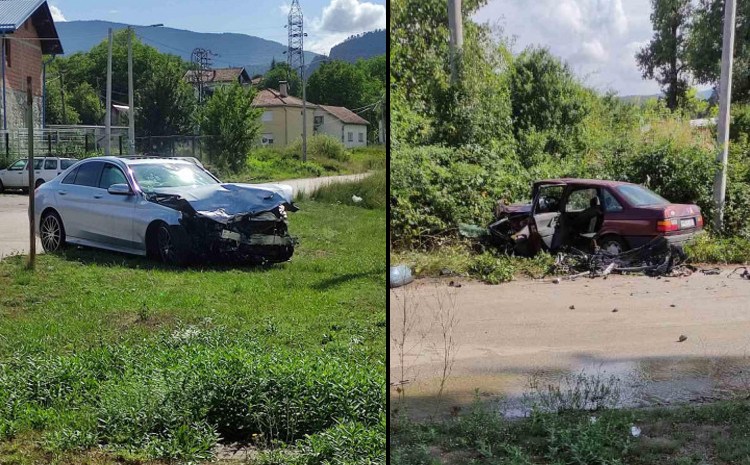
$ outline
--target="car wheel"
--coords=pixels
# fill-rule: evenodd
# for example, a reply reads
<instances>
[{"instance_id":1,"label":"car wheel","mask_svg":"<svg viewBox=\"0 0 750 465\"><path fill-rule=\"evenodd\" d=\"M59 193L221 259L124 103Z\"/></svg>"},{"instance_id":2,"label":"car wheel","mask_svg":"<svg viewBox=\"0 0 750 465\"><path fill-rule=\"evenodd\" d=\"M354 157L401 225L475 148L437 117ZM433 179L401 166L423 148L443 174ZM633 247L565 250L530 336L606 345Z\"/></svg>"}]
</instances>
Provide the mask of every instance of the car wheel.
<instances>
[{"instance_id":1,"label":"car wheel","mask_svg":"<svg viewBox=\"0 0 750 465\"><path fill-rule=\"evenodd\" d=\"M0 193L3 193L4 191L4 186L1 180L0 181Z\"/></svg>"},{"instance_id":2,"label":"car wheel","mask_svg":"<svg viewBox=\"0 0 750 465\"><path fill-rule=\"evenodd\" d=\"M63 224L57 213L53 212L48 212L41 218L40 229L40 234L42 246L46 252L55 252L61 249L65 244L65 232Z\"/></svg>"},{"instance_id":3,"label":"car wheel","mask_svg":"<svg viewBox=\"0 0 750 465\"><path fill-rule=\"evenodd\" d=\"M38 179L35 184L35 188L39 188L41 185L45 183L46 182L42 179Z\"/></svg>"},{"instance_id":4,"label":"car wheel","mask_svg":"<svg viewBox=\"0 0 750 465\"><path fill-rule=\"evenodd\" d=\"M177 228L173 228L164 223L162 223L157 226L155 233L155 244L157 253L160 260L165 263L175 265L184 265L187 261L187 256L184 244L184 239Z\"/></svg>"},{"instance_id":5,"label":"car wheel","mask_svg":"<svg viewBox=\"0 0 750 465\"><path fill-rule=\"evenodd\" d=\"M628 250L629 248L623 239L618 236L614 235L607 235L602 238L598 241L600 249L606 252L611 255L617 255L622 253Z\"/></svg>"}]
</instances>

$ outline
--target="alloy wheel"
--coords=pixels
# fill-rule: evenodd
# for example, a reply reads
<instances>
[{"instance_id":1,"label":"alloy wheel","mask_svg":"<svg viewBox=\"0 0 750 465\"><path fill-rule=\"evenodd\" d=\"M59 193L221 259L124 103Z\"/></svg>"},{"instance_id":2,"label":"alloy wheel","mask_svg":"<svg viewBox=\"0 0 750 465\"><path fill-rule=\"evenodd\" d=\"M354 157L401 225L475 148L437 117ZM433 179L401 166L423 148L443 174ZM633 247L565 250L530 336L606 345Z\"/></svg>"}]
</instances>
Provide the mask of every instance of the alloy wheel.
<instances>
[{"instance_id":1,"label":"alloy wheel","mask_svg":"<svg viewBox=\"0 0 750 465\"><path fill-rule=\"evenodd\" d=\"M58 218L54 214L50 214L45 216L41 223L40 233L42 245L45 251L53 252L59 249L62 241L62 226Z\"/></svg>"}]
</instances>

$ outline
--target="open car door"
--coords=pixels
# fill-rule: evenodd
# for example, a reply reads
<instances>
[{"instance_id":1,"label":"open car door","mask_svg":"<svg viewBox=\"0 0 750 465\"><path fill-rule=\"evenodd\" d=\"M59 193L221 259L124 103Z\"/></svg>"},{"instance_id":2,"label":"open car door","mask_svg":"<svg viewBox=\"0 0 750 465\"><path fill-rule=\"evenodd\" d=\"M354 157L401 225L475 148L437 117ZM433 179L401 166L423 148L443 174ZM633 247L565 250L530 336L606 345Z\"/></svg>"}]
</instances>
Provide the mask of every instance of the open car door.
<instances>
[{"instance_id":1,"label":"open car door","mask_svg":"<svg viewBox=\"0 0 750 465\"><path fill-rule=\"evenodd\" d=\"M549 250L556 248L555 240L559 241L559 224L561 213L561 206L563 203L563 198L566 188L566 184L558 182L541 182L534 185L534 195L531 214L530 229L530 235L532 239L533 247L537 249L543 248Z\"/></svg>"}]
</instances>

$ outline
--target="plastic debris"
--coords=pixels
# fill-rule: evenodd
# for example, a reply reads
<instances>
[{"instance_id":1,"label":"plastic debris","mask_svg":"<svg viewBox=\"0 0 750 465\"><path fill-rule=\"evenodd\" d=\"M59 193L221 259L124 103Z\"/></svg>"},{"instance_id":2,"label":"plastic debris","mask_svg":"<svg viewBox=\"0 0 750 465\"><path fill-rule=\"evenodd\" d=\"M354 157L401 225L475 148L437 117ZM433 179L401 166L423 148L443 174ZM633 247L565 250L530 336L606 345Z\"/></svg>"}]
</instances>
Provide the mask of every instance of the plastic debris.
<instances>
[{"instance_id":1,"label":"plastic debris","mask_svg":"<svg viewBox=\"0 0 750 465\"><path fill-rule=\"evenodd\" d=\"M359 203L363 201L363 198L356 195L352 195L352 199L353 203Z\"/></svg>"},{"instance_id":2,"label":"plastic debris","mask_svg":"<svg viewBox=\"0 0 750 465\"><path fill-rule=\"evenodd\" d=\"M408 266L401 264L403 265L394 266L390 267L390 287L393 288L403 286L410 283L414 280L411 270Z\"/></svg>"},{"instance_id":3,"label":"plastic debris","mask_svg":"<svg viewBox=\"0 0 750 465\"><path fill-rule=\"evenodd\" d=\"M638 438L641 434L641 430L639 427L635 426L631 426L631 431L630 429L631 436Z\"/></svg>"}]
</instances>

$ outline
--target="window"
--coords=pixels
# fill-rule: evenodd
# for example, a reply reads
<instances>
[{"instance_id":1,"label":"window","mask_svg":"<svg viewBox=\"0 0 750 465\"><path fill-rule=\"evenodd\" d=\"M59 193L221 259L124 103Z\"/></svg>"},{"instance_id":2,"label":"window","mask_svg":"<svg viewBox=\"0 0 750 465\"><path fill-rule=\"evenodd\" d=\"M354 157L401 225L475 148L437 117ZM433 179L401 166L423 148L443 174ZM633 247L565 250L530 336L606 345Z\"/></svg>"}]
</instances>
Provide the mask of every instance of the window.
<instances>
[{"instance_id":1,"label":"window","mask_svg":"<svg viewBox=\"0 0 750 465\"><path fill-rule=\"evenodd\" d=\"M100 176L103 166L103 162L90 162L81 165L78 169L74 184L81 186L96 187L98 186Z\"/></svg>"},{"instance_id":2,"label":"window","mask_svg":"<svg viewBox=\"0 0 750 465\"><path fill-rule=\"evenodd\" d=\"M558 185L548 185L546 186L541 186L539 190L538 199L534 211L535 214L544 213L555 212L559 211L560 203L563 194L564 186Z\"/></svg>"},{"instance_id":3,"label":"window","mask_svg":"<svg viewBox=\"0 0 750 465\"><path fill-rule=\"evenodd\" d=\"M271 111L265 111L262 116L262 121L265 122L269 122L273 121L273 112Z\"/></svg>"},{"instance_id":4,"label":"window","mask_svg":"<svg viewBox=\"0 0 750 465\"><path fill-rule=\"evenodd\" d=\"M34 162L34 170L41 170L42 167L44 162L44 159L35 159Z\"/></svg>"},{"instance_id":5,"label":"window","mask_svg":"<svg viewBox=\"0 0 750 465\"><path fill-rule=\"evenodd\" d=\"M139 163L131 166L133 176L144 192L149 193L153 192L156 188L180 187L199 186L215 184L219 182L192 163Z\"/></svg>"},{"instance_id":6,"label":"window","mask_svg":"<svg viewBox=\"0 0 750 465\"><path fill-rule=\"evenodd\" d=\"M66 175L64 179L62 180L62 184L74 184L75 180L78 171L78 167Z\"/></svg>"},{"instance_id":7,"label":"window","mask_svg":"<svg viewBox=\"0 0 750 465\"><path fill-rule=\"evenodd\" d=\"M635 185L621 185L615 189L626 198L631 205L638 207L642 206L663 205L667 205L669 202L657 194L641 186Z\"/></svg>"},{"instance_id":8,"label":"window","mask_svg":"<svg viewBox=\"0 0 750 465\"><path fill-rule=\"evenodd\" d=\"M269 133L264 133L266 134L262 134L261 140L261 144L264 145L273 145L274 141L274 139L273 134Z\"/></svg>"},{"instance_id":9,"label":"window","mask_svg":"<svg viewBox=\"0 0 750 465\"><path fill-rule=\"evenodd\" d=\"M26 160L18 160L8 167L8 171L19 171L23 170L27 162Z\"/></svg>"},{"instance_id":10,"label":"window","mask_svg":"<svg viewBox=\"0 0 750 465\"><path fill-rule=\"evenodd\" d=\"M364 135L361 131L358 135L358 140L360 143L364 142Z\"/></svg>"},{"instance_id":11,"label":"window","mask_svg":"<svg viewBox=\"0 0 750 465\"><path fill-rule=\"evenodd\" d=\"M623 210L622 206L617 200L609 191L607 188L602 190L604 202L604 208L605 212L618 212Z\"/></svg>"},{"instance_id":12,"label":"window","mask_svg":"<svg viewBox=\"0 0 750 465\"><path fill-rule=\"evenodd\" d=\"M104 166L99 184L99 187L103 189L107 189L114 184L128 184L127 180L123 172L119 168L114 165L108 163L104 165Z\"/></svg>"},{"instance_id":13,"label":"window","mask_svg":"<svg viewBox=\"0 0 750 465\"><path fill-rule=\"evenodd\" d=\"M60 160L60 169L65 170L77 162L77 160L71 159L62 159L64 160Z\"/></svg>"},{"instance_id":14,"label":"window","mask_svg":"<svg viewBox=\"0 0 750 465\"><path fill-rule=\"evenodd\" d=\"M353 142L353 132L348 132L348 142Z\"/></svg>"},{"instance_id":15,"label":"window","mask_svg":"<svg viewBox=\"0 0 750 465\"><path fill-rule=\"evenodd\" d=\"M47 170L55 170L57 169L58 161L55 159L46 159L44 162L44 169Z\"/></svg>"},{"instance_id":16,"label":"window","mask_svg":"<svg viewBox=\"0 0 750 465\"><path fill-rule=\"evenodd\" d=\"M597 190L594 188L584 188L575 190L569 195L565 208L565 212L580 212L585 210L592 206L592 200L597 198Z\"/></svg>"}]
</instances>

